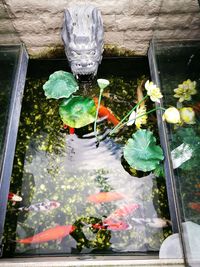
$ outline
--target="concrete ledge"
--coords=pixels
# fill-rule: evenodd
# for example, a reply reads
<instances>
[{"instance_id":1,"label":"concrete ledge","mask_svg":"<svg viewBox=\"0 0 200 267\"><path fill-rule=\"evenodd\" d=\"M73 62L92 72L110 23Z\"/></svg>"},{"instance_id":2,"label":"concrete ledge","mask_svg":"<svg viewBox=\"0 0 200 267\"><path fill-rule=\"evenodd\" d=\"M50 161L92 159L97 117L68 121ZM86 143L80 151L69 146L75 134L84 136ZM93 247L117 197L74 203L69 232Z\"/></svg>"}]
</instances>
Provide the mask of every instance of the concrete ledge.
<instances>
[{"instance_id":1,"label":"concrete ledge","mask_svg":"<svg viewBox=\"0 0 200 267\"><path fill-rule=\"evenodd\" d=\"M60 258L60 257L37 258L26 258L4 259L0 260L0 266L3 267L60 267L80 267L85 266L89 267L98 266L107 266L105 267L114 266L118 266L123 267L121 266L132 267L163 267L167 266L174 267L184 267L184 261L181 259L148 259L144 260L134 259L130 259L131 257L124 259L120 259L118 256L107 259L110 257L98 257L98 259L91 258L83 256L79 258L65 257Z\"/></svg>"}]
</instances>

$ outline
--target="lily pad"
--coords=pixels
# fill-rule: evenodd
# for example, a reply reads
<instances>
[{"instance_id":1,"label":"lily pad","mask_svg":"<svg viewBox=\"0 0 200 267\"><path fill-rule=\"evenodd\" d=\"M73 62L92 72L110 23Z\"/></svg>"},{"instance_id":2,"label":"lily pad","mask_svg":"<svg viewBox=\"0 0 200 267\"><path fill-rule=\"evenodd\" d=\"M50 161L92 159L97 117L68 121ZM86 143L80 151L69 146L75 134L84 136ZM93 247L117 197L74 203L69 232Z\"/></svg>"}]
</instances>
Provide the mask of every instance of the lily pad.
<instances>
[{"instance_id":1,"label":"lily pad","mask_svg":"<svg viewBox=\"0 0 200 267\"><path fill-rule=\"evenodd\" d=\"M45 96L48 98L60 99L61 98L67 98L69 97L75 92L79 89L78 84L75 79L73 75L71 73L63 71L57 71L50 75L49 79L43 86L43 88L45 92Z\"/></svg>"},{"instance_id":2,"label":"lily pad","mask_svg":"<svg viewBox=\"0 0 200 267\"><path fill-rule=\"evenodd\" d=\"M132 138L128 139L128 141L124 148L124 157L131 167L137 170L145 171L150 171L155 169L159 163L160 161L164 159L163 152L160 146L156 145L156 138L154 137L152 132L147 130L141 129L143 130L139 130L131 136L133 137Z\"/></svg>"},{"instance_id":3,"label":"lily pad","mask_svg":"<svg viewBox=\"0 0 200 267\"><path fill-rule=\"evenodd\" d=\"M63 101L60 105L59 109L59 113L64 123L73 128L80 128L89 124L95 121L96 111L96 107L93 99L88 98L80 96L75 96L71 98L63 100Z\"/></svg>"}]
</instances>

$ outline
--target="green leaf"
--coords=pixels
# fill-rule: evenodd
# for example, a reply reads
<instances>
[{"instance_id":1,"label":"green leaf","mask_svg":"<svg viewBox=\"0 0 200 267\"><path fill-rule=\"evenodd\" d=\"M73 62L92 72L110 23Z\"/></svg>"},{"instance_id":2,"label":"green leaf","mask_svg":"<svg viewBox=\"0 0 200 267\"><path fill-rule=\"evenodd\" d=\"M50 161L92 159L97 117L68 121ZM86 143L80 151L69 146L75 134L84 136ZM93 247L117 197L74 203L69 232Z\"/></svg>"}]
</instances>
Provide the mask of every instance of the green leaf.
<instances>
[{"instance_id":1,"label":"green leaf","mask_svg":"<svg viewBox=\"0 0 200 267\"><path fill-rule=\"evenodd\" d=\"M96 114L96 107L93 99L88 98L80 96L75 96L71 98L63 100L63 101L60 105L59 109L59 113L64 123L73 128L79 128L87 125L93 122L94 122Z\"/></svg>"},{"instance_id":2,"label":"green leaf","mask_svg":"<svg viewBox=\"0 0 200 267\"><path fill-rule=\"evenodd\" d=\"M74 77L71 73L63 71L57 71L50 75L49 79L43 86L43 88L45 92L45 96L48 98L60 99L61 98L67 98L71 96L72 94L73 93L77 91L79 87Z\"/></svg>"},{"instance_id":3,"label":"green leaf","mask_svg":"<svg viewBox=\"0 0 200 267\"><path fill-rule=\"evenodd\" d=\"M160 161L164 159L163 152L160 146L156 145L156 139L153 135L153 133L147 130L141 129L132 135L132 138L128 139L128 141L124 148L124 157L127 161L129 165L137 170L139 170L144 171L144 172L153 170L156 168Z\"/></svg>"}]
</instances>

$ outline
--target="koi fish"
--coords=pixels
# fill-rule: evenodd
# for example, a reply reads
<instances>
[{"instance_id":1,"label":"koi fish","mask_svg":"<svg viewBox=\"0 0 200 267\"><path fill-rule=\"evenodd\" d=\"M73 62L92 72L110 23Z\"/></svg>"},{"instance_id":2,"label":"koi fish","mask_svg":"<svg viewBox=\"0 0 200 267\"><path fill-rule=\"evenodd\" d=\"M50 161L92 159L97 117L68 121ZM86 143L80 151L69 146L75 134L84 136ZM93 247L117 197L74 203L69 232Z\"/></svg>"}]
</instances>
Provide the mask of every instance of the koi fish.
<instances>
[{"instance_id":1,"label":"koi fish","mask_svg":"<svg viewBox=\"0 0 200 267\"><path fill-rule=\"evenodd\" d=\"M63 127L63 129L67 129L69 127L69 132L70 134L74 134L75 132L75 128L70 127L68 125L64 124Z\"/></svg>"},{"instance_id":2,"label":"koi fish","mask_svg":"<svg viewBox=\"0 0 200 267\"><path fill-rule=\"evenodd\" d=\"M200 212L200 203L198 202L190 202L188 205L188 207L196 211Z\"/></svg>"},{"instance_id":3,"label":"koi fish","mask_svg":"<svg viewBox=\"0 0 200 267\"><path fill-rule=\"evenodd\" d=\"M126 217L133 213L133 212L139 208L139 205L137 204L129 204L127 205L126 205L122 207L115 210L114 212L109 215L107 219L110 218L115 218L115 219L117 218Z\"/></svg>"},{"instance_id":4,"label":"koi fish","mask_svg":"<svg viewBox=\"0 0 200 267\"><path fill-rule=\"evenodd\" d=\"M106 117L108 121L109 121L115 125L116 126L119 122L119 120L113 115L112 111L105 107L106 106L100 105L98 113L99 118L100 117ZM95 97L94 100L96 107L98 106L98 98Z\"/></svg>"},{"instance_id":5,"label":"koi fish","mask_svg":"<svg viewBox=\"0 0 200 267\"><path fill-rule=\"evenodd\" d=\"M76 228L75 226L71 225L63 225L65 226L58 225L58 226L48 229L33 236L22 239L16 240L17 243L26 244L38 243L42 243L54 240L60 240L66 236L72 233Z\"/></svg>"},{"instance_id":6,"label":"koi fish","mask_svg":"<svg viewBox=\"0 0 200 267\"><path fill-rule=\"evenodd\" d=\"M8 200L15 202L18 202L22 201L22 197L19 196L13 193L9 192L8 196Z\"/></svg>"},{"instance_id":7,"label":"koi fish","mask_svg":"<svg viewBox=\"0 0 200 267\"><path fill-rule=\"evenodd\" d=\"M194 187L199 189L200 187L200 183L199 183L195 185L196 186Z\"/></svg>"},{"instance_id":8,"label":"koi fish","mask_svg":"<svg viewBox=\"0 0 200 267\"><path fill-rule=\"evenodd\" d=\"M49 211L54 209L60 207L60 203L56 201L51 201L47 199L46 198L45 202L44 202L33 204L27 207L26 206L18 208L18 210L23 211L33 211L37 212L44 211Z\"/></svg>"},{"instance_id":9,"label":"koi fish","mask_svg":"<svg viewBox=\"0 0 200 267\"><path fill-rule=\"evenodd\" d=\"M144 223L153 228L163 228L171 226L171 221L166 219L158 218L144 218L146 219L140 218L132 218L132 219L135 223L142 224Z\"/></svg>"},{"instance_id":10,"label":"koi fish","mask_svg":"<svg viewBox=\"0 0 200 267\"><path fill-rule=\"evenodd\" d=\"M111 219L107 220L109 219L106 220L101 223L103 224L99 223L94 224L91 226L95 229L104 229L114 231L128 230L132 228L130 225L123 221L116 221Z\"/></svg>"},{"instance_id":11,"label":"koi fish","mask_svg":"<svg viewBox=\"0 0 200 267\"><path fill-rule=\"evenodd\" d=\"M115 192L99 192L99 193L88 196L87 200L91 202L96 203L109 202L123 199L124 197L121 193Z\"/></svg>"}]
</instances>

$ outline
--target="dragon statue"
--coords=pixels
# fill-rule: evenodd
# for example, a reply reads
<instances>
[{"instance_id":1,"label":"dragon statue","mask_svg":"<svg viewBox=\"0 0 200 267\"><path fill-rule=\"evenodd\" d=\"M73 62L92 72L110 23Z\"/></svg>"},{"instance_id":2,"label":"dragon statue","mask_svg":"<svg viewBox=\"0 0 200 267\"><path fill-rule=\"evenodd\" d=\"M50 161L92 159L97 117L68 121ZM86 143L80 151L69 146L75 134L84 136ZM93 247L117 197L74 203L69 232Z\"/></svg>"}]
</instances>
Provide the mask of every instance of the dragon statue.
<instances>
[{"instance_id":1,"label":"dragon statue","mask_svg":"<svg viewBox=\"0 0 200 267\"><path fill-rule=\"evenodd\" d=\"M81 6L74 6L69 8L65 10L64 17L64 21L61 35L64 43L66 56L70 65L72 72L78 79L80 75L90 75L95 76L97 72L98 66L101 62L103 50L103 25L100 12L97 8L91 5L83 5Z\"/></svg>"}]
</instances>

